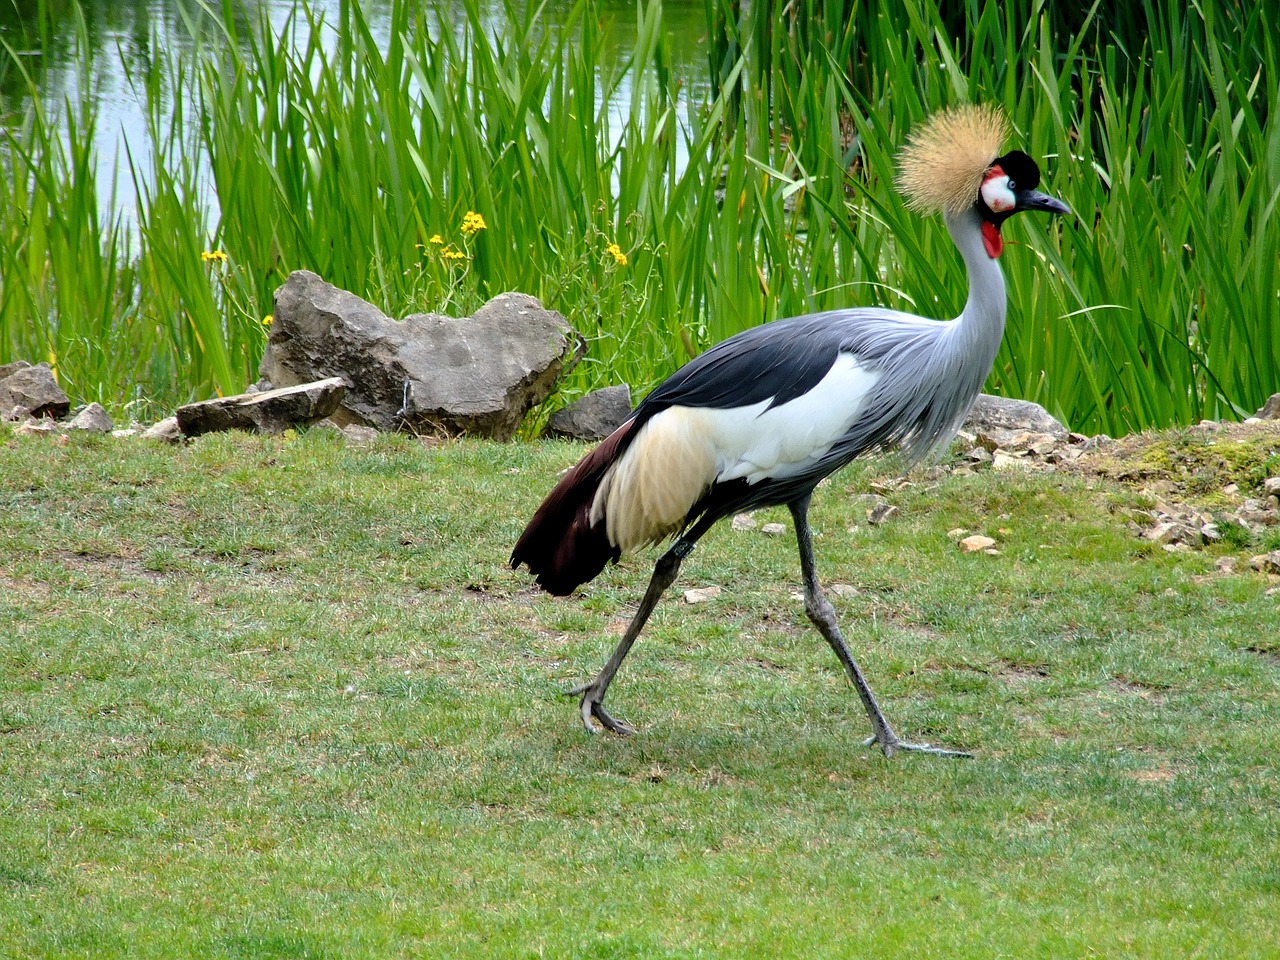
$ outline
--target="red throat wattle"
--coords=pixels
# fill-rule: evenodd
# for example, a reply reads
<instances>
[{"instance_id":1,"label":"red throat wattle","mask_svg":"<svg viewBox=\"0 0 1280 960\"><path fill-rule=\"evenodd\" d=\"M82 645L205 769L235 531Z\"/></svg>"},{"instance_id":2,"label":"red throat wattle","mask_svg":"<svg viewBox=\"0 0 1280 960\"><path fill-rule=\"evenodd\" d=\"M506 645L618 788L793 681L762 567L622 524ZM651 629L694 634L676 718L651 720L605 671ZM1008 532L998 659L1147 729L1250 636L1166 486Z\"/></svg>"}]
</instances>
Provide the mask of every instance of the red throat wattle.
<instances>
[{"instance_id":1,"label":"red throat wattle","mask_svg":"<svg viewBox=\"0 0 1280 960\"><path fill-rule=\"evenodd\" d=\"M1003 248L1003 242L998 226L988 221L984 220L981 225L981 230L985 249L990 259L996 259L1001 255Z\"/></svg>"}]
</instances>

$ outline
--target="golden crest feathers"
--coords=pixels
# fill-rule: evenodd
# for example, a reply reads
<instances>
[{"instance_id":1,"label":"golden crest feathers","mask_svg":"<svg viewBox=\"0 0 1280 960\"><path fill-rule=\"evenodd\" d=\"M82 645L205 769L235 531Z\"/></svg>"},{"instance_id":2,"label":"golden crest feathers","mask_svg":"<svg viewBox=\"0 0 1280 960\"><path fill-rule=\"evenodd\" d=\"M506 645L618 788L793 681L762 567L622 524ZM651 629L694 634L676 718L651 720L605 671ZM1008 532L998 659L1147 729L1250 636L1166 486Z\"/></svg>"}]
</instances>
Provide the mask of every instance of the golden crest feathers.
<instances>
[{"instance_id":1,"label":"golden crest feathers","mask_svg":"<svg viewBox=\"0 0 1280 960\"><path fill-rule=\"evenodd\" d=\"M1009 134L1009 125L1003 113L997 107L980 105L963 105L934 113L923 126L911 135L901 153L898 186L911 209L921 213L943 212L946 216L957 216L972 206L976 199L985 173L1002 151L1003 145Z\"/></svg>"}]
</instances>

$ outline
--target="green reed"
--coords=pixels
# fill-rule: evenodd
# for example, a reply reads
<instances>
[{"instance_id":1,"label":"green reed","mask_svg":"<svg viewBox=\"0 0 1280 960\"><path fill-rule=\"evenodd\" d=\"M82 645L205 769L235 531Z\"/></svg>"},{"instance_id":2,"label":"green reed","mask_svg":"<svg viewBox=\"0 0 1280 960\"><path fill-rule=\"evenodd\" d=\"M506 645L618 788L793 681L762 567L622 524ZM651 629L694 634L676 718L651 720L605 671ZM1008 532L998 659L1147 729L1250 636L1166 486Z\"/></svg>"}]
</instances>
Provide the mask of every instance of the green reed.
<instances>
[{"instance_id":1,"label":"green reed","mask_svg":"<svg viewBox=\"0 0 1280 960\"><path fill-rule=\"evenodd\" d=\"M95 123L88 89L67 106L40 103L34 76L27 112L4 129L0 217L0 358L54 359L69 390L84 398L174 400L238 390L254 378L272 293L291 269L308 268L400 315L417 310L469 311L493 293L522 289L560 310L591 340L589 359L566 380L563 396L624 379L641 393L690 355L745 327L805 311L875 303L942 317L958 314L966 288L961 264L940 224L909 215L893 187L896 149L931 110L963 100L998 101L1011 115L1020 147L1043 159L1047 185L1077 212L1063 223L1025 217L1010 225L1003 263L1010 286L1010 324L989 389L1042 402L1076 429L1113 432L1247 414L1280 385L1280 309L1275 207L1280 191L1280 72L1276 32L1259 8L1213 0L1183 6L1102 4L1066 13L1040 0L890 6L802 0L780 14L708 0L708 93L672 73L660 2L637 3L635 44L614 50L593 3L581 0L549 27L545 7L505 0L505 21L495 28L477 0L440 8L399 2L378 37L354 2L328 24L304 3L281 32L226 0L189 19L198 52L192 61L161 57L137 82L151 104L150 143L127 159L140 198L134 233L95 201L98 169L84 136L62 136L67 124ZM468 211L484 217L484 230L461 231ZM629 89L626 110L609 106Z\"/></svg>"}]
</instances>

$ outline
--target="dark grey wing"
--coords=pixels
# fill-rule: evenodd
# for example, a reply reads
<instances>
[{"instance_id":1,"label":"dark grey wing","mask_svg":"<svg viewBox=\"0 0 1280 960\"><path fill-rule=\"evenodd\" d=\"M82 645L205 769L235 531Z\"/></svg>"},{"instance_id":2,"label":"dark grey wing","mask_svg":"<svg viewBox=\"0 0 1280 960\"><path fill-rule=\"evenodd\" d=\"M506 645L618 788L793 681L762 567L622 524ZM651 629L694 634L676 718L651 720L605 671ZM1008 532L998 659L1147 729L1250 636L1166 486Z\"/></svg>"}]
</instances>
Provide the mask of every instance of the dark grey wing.
<instances>
[{"instance_id":1,"label":"dark grey wing","mask_svg":"<svg viewBox=\"0 0 1280 960\"><path fill-rule=\"evenodd\" d=\"M685 365L660 385L637 407L636 416L642 421L671 406L708 407L722 409L751 405L771 400L774 407L807 393L827 375L841 350L848 349L849 322L862 311L833 311L776 321L746 330L716 345Z\"/></svg>"}]
</instances>

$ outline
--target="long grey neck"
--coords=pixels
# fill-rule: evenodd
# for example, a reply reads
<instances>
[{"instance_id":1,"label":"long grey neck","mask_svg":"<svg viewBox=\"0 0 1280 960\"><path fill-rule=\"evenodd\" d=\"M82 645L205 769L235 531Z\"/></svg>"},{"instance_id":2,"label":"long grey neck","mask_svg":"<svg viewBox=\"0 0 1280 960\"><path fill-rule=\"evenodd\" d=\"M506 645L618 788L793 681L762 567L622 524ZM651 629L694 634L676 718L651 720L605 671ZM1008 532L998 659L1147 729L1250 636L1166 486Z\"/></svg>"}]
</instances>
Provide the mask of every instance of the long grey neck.
<instances>
[{"instance_id":1,"label":"long grey neck","mask_svg":"<svg viewBox=\"0 0 1280 960\"><path fill-rule=\"evenodd\" d=\"M970 362L983 365L980 376L984 381L991 368L1003 335L1007 310L1006 285L998 261L988 256L982 238L980 216L972 209L958 217L946 219L946 226L967 267L969 294L963 311L948 331L949 336L955 339L953 347Z\"/></svg>"}]
</instances>

